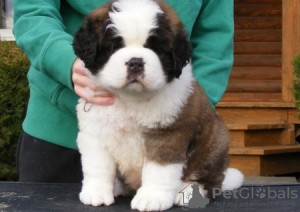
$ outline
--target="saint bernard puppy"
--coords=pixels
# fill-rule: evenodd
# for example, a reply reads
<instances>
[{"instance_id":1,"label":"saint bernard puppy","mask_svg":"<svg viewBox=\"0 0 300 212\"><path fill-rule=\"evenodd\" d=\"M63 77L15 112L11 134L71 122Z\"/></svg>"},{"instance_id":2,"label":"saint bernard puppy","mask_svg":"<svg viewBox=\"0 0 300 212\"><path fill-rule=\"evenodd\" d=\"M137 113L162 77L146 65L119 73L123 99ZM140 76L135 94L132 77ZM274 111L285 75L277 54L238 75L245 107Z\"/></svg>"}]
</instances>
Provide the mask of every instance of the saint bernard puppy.
<instances>
[{"instance_id":1,"label":"saint bernard puppy","mask_svg":"<svg viewBox=\"0 0 300 212\"><path fill-rule=\"evenodd\" d=\"M116 0L97 9L89 15L75 36L73 45L76 55L83 60L90 76L95 83L113 92L115 96L115 103L111 106L90 105L88 109L85 100L80 99L77 108L77 112L79 124L79 132L77 140L79 150L81 154L83 173L84 177L80 199L84 204L96 206L113 204L115 196L135 194L131 204L132 209L144 211L166 210L174 205L183 205L183 199L179 191L192 183L198 183L210 198L214 187L226 190L238 188L242 184L243 176L238 170L227 168L229 135L224 123L212 107L202 88L199 87L192 74L191 58L192 50L185 33L182 24L173 10L162 1L158 0Z\"/></svg>"}]
</instances>

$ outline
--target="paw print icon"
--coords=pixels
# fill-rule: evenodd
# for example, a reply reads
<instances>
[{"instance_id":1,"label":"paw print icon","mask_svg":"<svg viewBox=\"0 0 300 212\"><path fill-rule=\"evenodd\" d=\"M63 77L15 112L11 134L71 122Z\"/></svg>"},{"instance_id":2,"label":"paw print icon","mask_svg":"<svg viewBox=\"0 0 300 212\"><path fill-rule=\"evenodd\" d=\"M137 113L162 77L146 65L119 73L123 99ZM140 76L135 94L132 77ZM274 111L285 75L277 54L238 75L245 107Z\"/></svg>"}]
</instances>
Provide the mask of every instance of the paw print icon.
<instances>
[{"instance_id":1,"label":"paw print icon","mask_svg":"<svg viewBox=\"0 0 300 212\"><path fill-rule=\"evenodd\" d=\"M260 198L261 199L265 198L266 196L266 190L261 188L258 188L256 191L256 192L255 196Z\"/></svg>"}]
</instances>

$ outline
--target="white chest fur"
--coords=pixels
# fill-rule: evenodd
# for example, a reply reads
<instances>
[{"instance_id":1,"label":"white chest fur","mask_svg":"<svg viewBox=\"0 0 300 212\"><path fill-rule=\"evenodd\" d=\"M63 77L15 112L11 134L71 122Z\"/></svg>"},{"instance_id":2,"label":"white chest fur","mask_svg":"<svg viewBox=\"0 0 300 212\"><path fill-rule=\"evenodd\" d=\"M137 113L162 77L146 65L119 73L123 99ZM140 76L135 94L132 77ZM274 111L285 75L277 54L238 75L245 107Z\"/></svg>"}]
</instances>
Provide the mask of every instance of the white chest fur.
<instances>
[{"instance_id":1,"label":"white chest fur","mask_svg":"<svg viewBox=\"0 0 300 212\"><path fill-rule=\"evenodd\" d=\"M81 99L77 107L78 113L80 131L88 133L97 139L97 142L101 143L101 148L105 148L109 152L119 169L124 171L130 168L141 168L143 163L144 153L144 141L142 135L142 128L138 125L132 110L125 107L120 101L116 100L114 105L108 107L94 106L87 112L83 111L85 101Z\"/></svg>"}]
</instances>

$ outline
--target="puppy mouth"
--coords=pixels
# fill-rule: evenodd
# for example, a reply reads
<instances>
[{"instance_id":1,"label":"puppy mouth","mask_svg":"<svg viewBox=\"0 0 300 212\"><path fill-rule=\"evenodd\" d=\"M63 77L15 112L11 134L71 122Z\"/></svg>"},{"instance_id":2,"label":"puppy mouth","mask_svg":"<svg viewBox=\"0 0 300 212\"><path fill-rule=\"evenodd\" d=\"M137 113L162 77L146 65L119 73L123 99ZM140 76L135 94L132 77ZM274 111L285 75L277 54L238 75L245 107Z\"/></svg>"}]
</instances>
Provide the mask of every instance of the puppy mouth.
<instances>
[{"instance_id":1,"label":"puppy mouth","mask_svg":"<svg viewBox=\"0 0 300 212\"><path fill-rule=\"evenodd\" d=\"M146 86L143 79L145 77L141 75L138 76L129 76L128 75L127 80L124 86L123 87L127 90L133 92L141 92L145 90L147 90L146 87Z\"/></svg>"},{"instance_id":2,"label":"puppy mouth","mask_svg":"<svg viewBox=\"0 0 300 212\"><path fill-rule=\"evenodd\" d=\"M127 79L126 85L138 83L142 84L142 83L141 79L137 78L129 78L131 79Z\"/></svg>"},{"instance_id":3,"label":"puppy mouth","mask_svg":"<svg viewBox=\"0 0 300 212\"><path fill-rule=\"evenodd\" d=\"M129 74L127 77L127 79L125 85L125 86L133 84L139 84L143 85L144 74Z\"/></svg>"},{"instance_id":4,"label":"puppy mouth","mask_svg":"<svg viewBox=\"0 0 300 212\"><path fill-rule=\"evenodd\" d=\"M142 84L139 80L135 79L134 80L128 81L125 86L127 86L135 84L141 84L142 86Z\"/></svg>"}]
</instances>

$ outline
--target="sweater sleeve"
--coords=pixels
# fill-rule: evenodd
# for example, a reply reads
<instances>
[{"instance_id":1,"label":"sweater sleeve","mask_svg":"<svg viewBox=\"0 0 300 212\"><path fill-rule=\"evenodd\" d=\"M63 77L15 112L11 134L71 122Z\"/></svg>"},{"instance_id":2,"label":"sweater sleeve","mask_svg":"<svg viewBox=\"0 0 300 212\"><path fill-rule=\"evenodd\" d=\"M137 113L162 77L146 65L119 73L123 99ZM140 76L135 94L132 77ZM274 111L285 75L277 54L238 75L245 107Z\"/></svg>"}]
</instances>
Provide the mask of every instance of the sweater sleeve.
<instances>
[{"instance_id":1,"label":"sweater sleeve","mask_svg":"<svg viewBox=\"0 0 300 212\"><path fill-rule=\"evenodd\" d=\"M194 49L192 61L193 61L193 69L195 78L204 89L214 107L222 97L226 89L233 62L233 33L234 29L233 14L233 0L203 0L202 8L197 18L191 36L191 41Z\"/></svg>"},{"instance_id":2,"label":"sweater sleeve","mask_svg":"<svg viewBox=\"0 0 300 212\"><path fill-rule=\"evenodd\" d=\"M14 27L13 31L16 38L17 43L28 57L33 67L38 70L44 73L55 81L60 83L72 89L73 89L71 78L71 69L76 57L73 51L72 44L73 39L71 35L65 32L65 28L60 13L60 0L14 0Z\"/></svg>"}]
</instances>

